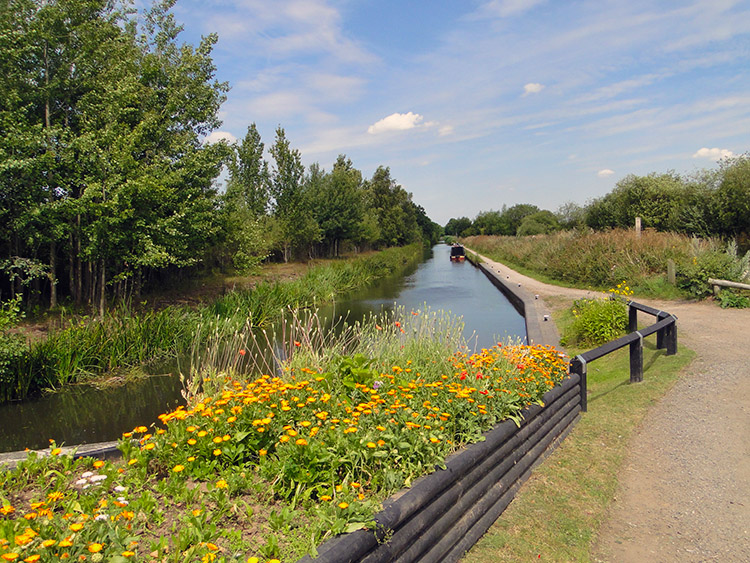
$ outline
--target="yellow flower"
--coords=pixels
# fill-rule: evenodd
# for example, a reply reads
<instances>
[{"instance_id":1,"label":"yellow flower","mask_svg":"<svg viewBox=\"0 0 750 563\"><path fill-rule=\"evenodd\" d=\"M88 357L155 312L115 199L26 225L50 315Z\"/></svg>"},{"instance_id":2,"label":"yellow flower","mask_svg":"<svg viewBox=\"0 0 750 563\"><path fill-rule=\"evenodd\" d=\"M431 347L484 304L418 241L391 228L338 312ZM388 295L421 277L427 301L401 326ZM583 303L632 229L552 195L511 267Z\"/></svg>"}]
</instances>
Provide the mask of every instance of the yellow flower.
<instances>
[{"instance_id":1,"label":"yellow flower","mask_svg":"<svg viewBox=\"0 0 750 563\"><path fill-rule=\"evenodd\" d=\"M94 553L96 553L100 552L103 548L103 544L99 543L90 543L87 548L89 552Z\"/></svg>"},{"instance_id":2,"label":"yellow flower","mask_svg":"<svg viewBox=\"0 0 750 563\"><path fill-rule=\"evenodd\" d=\"M375 448L378 446L373 442L369 442L365 445L369 448Z\"/></svg>"},{"instance_id":3,"label":"yellow flower","mask_svg":"<svg viewBox=\"0 0 750 563\"><path fill-rule=\"evenodd\" d=\"M223 441L222 437L216 436L218 437L214 437L212 441L217 444L221 443Z\"/></svg>"},{"instance_id":4,"label":"yellow flower","mask_svg":"<svg viewBox=\"0 0 750 563\"><path fill-rule=\"evenodd\" d=\"M258 557L253 557L255 556L248 558L247 562L245 563L260 563L260 561Z\"/></svg>"},{"instance_id":5,"label":"yellow flower","mask_svg":"<svg viewBox=\"0 0 750 563\"><path fill-rule=\"evenodd\" d=\"M333 498L331 496L327 495L322 495L320 498L321 501L329 501Z\"/></svg>"},{"instance_id":6,"label":"yellow flower","mask_svg":"<svg viewBox=\"0 0 750 563\"><path fill-rule=\"evenodd\" d=\"M79 523L73 523L75 524L71 524L69 528L73 531L76 532L77 532L84 528L83 524Z\"/></svg>"},{"instance_id":7,"label":"yellow flower","mask_svg":"<svg viewBox=\"0 0 750 563\"><path fill-rule=\"evenodd\" d=\"M228 488L228 484L224 479L220 480L216 483L216 488L220 489L224 489Z\"/></svg>"},{"instance_id":8,"label":"yellow flower","mask_svg":"<svg viewBox=\"0 0 750 563\"><path fill-rule=\"evenodd\" d=\"M195 457L193 456L191 456L187 458L187 461L190 462L195 461Z\"/></svg>"},{"instance_id":9,"label":"yellow flower","mask_svg":"<svg viewBox=\"0 0 750 563\"><path fill-rule=\"evenodd\" d=\"M54 448L50 453L50 455L55 456L59 455L62 451L62 449L60 448Z\"/></svg>"},{"instance_id":10,"label":"yellow flower","mask_svg":"<svg viewBox=\"0 0 750 563\"><path fill-rule=\"evenodd\" d=\"M137 458L133 458L128 461L128 465L133 465L137 463L138 462Z\"/></svg>"},{"instance_id":11,"label":"yellow flower","mask_svg":"<svg viewBox=\"0 0 750 563\"><path fill-rule=\"evenodd\" d=\"M147 432L147 428L144 426L139 426L134 429L134 432L139 433L143 433Z\"/></svg>"},{"instance_id":12,"label":"yellow flower","mask_svg":"<svg viewBox=\"0 0 750 563\"><path fill-rule=\"evenodd\" d=\"M216 449L212 451L214 452L212 452L214 456L220 456L222 453L221 449L217 449L219 448Z\"/></svg>"},{"instance_id":13,"label":"yellow flower","mask_svg":"<svg viewBox=\"0 0 750 563\"><path fill-rule=\"evenodd\" d=\"M146 444L143 449L146 450L151 450L155 448L156 447L155 443L151 442L151 443Z\"/></svg>"},{"instance_id":14,"label":"yellow flower","mask_svg":"<svg viewBox=\"0 0 750 563\"><path fill-rule=\"evenodd\" d=\"M346 509L349 505L349 504L345 502L340 502L338 506L342 509Z\"/></svg>"},{"instance_id":15,"label":"yellow flower","mask_svg":"<svg viewBox=\"0 0 750 563\"><path fill-rule=\"evenodd\" d=\"M58 545L61 547L69 547L73 545L71 541L70 540L66 538L66 539L60 541Z\"/></svg>"},{"instance_id":16,"label":"yellow flower","mask_svg":"<svg viewBox=\"0 0 750 563\"><path fill-rule=\"evenodd\" d=\"M12 561L18 558L19 556L17 553L9 552L2 555L2 558L7 561Z\"/></svg>"},{"instance_id":17,"label":"yellow flower","mask_svg":"<svg viewBox=\"0 0 750 563\"><path fill-rule=\"evenodd\" d=\"M303 438L297 439L295 443L300 446L304 446L308 445L308 442Z\"/></svg>"},{"instance_id":18,"label":"yellow flower","mask_svg":"<svg viewBox=\"0 0 750 563\"><path fill-rule=\"evenodd\" d=\"M52 539L47 539L42 542L42 546L45 547L51 547L55 545L57 543L56 540Z\"/></svg>"},{"instance_id":19,"label":"yellow flower","mask_svg":"<svg viewBox=\"0 0 750 563\"><path fill-rule=\"evenodd\" d=\"M267 450L265 449L260 449L259 451L259 455L262 456L268 455L267 454Z\"/></svg>"},{"instance_id":20,"label":"yellow flower","mask_svg":"<svg viewBox=\"0 0 750 563\"><path fill-rule=\"evenodd\" d=\"M93 467L98 469L104 466L105 464L105 462L101 460L98 460L93 463Z\"/></svg>"},{"instance_id":21,"label":"yellow flower","mask_svg":"<svg viewBox=\"0 0 750 563\"><path fill-rule=\"evenodd\" d=\"M173 468L173 472L180 472L184 470L185 469L183 465L179 465L179 464Z\"/></svg>"},{"instance_id":22,"label":"yellow flower","mask_svg":"<svg viewBox=\"0 0 750 563\"><path fill-rule=\"evenodd\" d=\"M285 443L289 441L289 437L285 435L284 435L280 437L279 440L281 443Z\"/></svg>"},{"instance_id":23,"label":"yellow flower","mask_svg":"<svg viewBox=\"0 0 750 563\"><path fill-rule=\"evenodd\" d=\"M187 442L190 445L194 445L198 442L195 439L191 438L192 439L188 439Z\"/></svg>"},{"instance_id":24,"label":"yellow flower","mask_svg":"<svg viewBox=\"0 0 750 563\"><path fill-rule=\"evenodd\" d=\"M126 558L128 558L133 557L135 554L135 552L131 551L123 551L120 555Z\"/></svg>"},{"instance_id":25,"label":"yellow flower","mask_svg":"<svg viewBox=\"0 0 750 563\"><path fill-rule=\"evenodd\" d=\"M33 554L24 559L24 563L31 563L35 562L39 560L41 556L38 554Z\"/></svg>"}]
</instances>

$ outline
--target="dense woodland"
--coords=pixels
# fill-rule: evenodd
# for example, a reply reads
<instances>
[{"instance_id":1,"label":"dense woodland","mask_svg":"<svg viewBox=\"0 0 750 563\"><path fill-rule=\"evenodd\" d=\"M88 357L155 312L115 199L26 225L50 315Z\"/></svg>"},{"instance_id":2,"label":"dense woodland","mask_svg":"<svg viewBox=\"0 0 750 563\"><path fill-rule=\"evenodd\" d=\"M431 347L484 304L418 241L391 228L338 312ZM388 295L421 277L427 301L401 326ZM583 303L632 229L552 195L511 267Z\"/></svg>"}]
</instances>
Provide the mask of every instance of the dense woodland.
<instances>
[{"instance_id":1,"label":"dense woodland","mask_svg":"<svg viewBox=\"0 0 750 563\"><path fill-rule=\"evenodd\" d=\"M342 154L328 173L317 164L307 170L280 126L265 159L265 147L255 126L249 125L246 136L237 144L204 142L207 135L221 124L216 116L230 85L216 81L211 52L218 37L209 34L196 47L179 41L181 29L170 12L174 0L157 1L145 14L126 9L128 4L107 0L4 0L0 7L0 195L0 301L21 294L26 303L55 307L60 299L103 310L109 301L137 296L148 282L168 280L200 265L249 271L263 260L334 256L342 251L400 245L424 239L435 241L441 230L381 166L368 180ZM219 190L217 181L224 167L228 170L227 190Z\"/></svg>"},{"instance_id":2,"label":"dense woodland","mask_svg":"<svg viewBox=\"0 0 750 563\"><path fill-rule=\"evenodd\" d=\"M598 231L616 228L632 228L636 217L641 217L643 227L660 231L686 234L690 236L732 238L747 250L750 233L750 153L745 155L722 160L716 168L685 176L673 172L649 174L645 176L628 175L618 182L611 192L582 206L567 202L555 212L544 210L527 203L479 213L473 220L466 217L453 218L445 225L445 233L456 236L489 235L527 235L544 234L571 228L590 228Z\"/></svg>"}]
</instances>

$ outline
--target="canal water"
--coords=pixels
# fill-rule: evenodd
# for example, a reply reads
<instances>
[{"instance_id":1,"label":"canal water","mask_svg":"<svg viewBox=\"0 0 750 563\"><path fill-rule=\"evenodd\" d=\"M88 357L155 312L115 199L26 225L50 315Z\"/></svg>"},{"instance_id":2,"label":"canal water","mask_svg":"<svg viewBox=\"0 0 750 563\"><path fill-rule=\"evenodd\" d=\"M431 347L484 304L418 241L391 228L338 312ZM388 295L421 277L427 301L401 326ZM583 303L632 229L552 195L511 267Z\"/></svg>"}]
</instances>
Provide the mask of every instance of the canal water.
<instances>
[{"instance_id":1,"label":"canal water","mask_svg":"<svg viewBox=\"0 0 750 563\"><path fill-rule=\"evenodd\" d=\"M135 426L156 421L159 414L173 409L183 402L176 365L158 368L162 373L111 389L97 389L87 386L73 386L35 400L0 405L0 452L45 448L53 438L57 444L80 444L114 440ZM403 306L407 311L420 309L445 310L461 317L464 323L464 334L471 348L490 347L500 341L525 339L525 321L479 269L467 262L457 263L449 261L450 246L438 245L426 253L424 261L406 275L382 280L375 286L357 292L337 301L335 305L322 313L344 316L349 323L394 307Z\"/></svg>"}]
</instances>

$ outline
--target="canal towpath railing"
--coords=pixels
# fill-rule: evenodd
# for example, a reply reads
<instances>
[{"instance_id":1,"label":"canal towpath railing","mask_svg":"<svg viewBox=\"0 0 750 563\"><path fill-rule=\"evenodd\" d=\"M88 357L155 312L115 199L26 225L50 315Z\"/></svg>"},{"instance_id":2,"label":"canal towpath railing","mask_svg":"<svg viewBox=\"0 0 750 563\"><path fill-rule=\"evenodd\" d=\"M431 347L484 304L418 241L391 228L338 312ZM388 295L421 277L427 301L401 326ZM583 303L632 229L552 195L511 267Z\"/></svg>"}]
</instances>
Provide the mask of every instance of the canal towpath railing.
<instances>
[{"instance_id":1,"label":"canal towpath railing","mask_svg":"<svg viewBox=\"0 0 750 563\"><path fill-rule=\"evenodd\" d=\"M643 381L643 342L645 338L655 333L657 337L656 345L657 349L666 349L666 355L673 355L677 353L677 328L675 315L632 301L628 301L628 334L577 356L570 361L569 372L580 375L581 409L584 413L587 409L587 368L588 364L626 346L630 346L630 383L637 383ZM655 323L645 328L638 329L638 315L639 311L657 318Z\"/></svg>"}]
</instances>

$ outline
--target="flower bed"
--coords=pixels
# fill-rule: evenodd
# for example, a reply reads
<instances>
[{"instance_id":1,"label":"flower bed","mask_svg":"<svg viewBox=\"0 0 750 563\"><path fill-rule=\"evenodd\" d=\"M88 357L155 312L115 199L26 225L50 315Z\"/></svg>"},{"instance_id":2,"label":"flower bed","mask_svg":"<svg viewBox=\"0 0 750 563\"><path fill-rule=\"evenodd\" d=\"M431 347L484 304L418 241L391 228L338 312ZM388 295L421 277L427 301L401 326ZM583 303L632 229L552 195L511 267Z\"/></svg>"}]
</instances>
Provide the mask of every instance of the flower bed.
<instances>
[{"instance_id":1,"label":"flower bed","mask_svg":"<svg viewBox=\"0 0 750 563\"><path fill-rule=\"evenodd\" d=\"M208 561L293 559L316 548L328 536L374 526L374 517L385 499L436 467L454 467L445 458L465 445L486 439L483 433L505 419L505 427L547 436L560 422L532 431L532 416L566 376L566 362L553 348L499 345L474 355L450 353L455 326L441 322L437 315L418 311L358 326L341 340L350 353L322 354L309 341L292 339L292 348L279 375L265 375L246 381L225 374L203 375L187 407L161 416L161 425L137 428L122 439L123 462L75 460L68 456L32 457L13 472L3 473L0 520L0 558L41 561L49 555L94 560ZM492 479L491 461L477 463L489 471L475 480Z\"/></svg>"}]
</instances>

